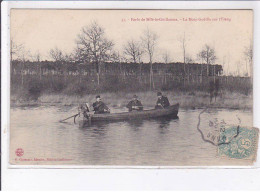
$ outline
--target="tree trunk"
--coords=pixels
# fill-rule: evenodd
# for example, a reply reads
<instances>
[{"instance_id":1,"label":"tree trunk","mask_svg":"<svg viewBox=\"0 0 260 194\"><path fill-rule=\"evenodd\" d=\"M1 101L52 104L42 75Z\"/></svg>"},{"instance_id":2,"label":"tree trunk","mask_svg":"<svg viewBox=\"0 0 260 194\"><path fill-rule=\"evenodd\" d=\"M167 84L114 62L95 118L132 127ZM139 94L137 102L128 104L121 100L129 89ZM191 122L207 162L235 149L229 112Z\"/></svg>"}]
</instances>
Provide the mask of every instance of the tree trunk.
<instances>
[{"instance_id":1,"label":"tree trunk","mask_svg":"<svg viewBox=\"0 0 260 194\"><path fill-rule=\"evenodd\" d=\"M21 79L22 85L23 87L24 84L24 77L23 73L24 67L24 62L22 62L22 66L21 75L22 81Z\"/></svg>"},{"instance_id":2,"label":"tree trunk","mask_svg":"<svg viewBox=\"0 0 260 194\"><path fill-rule=\"evenodd\" d=\"M201 64L201 78L200 83L202 83L203 79L202 81L203 75L203 64Z\"/></svg>"},{"instance_id":3,"label":"tree trunk","mask_svg":"<svg viewBox=\"0 0 260 194\"><path fill-rule=\"evenodd\" d=\"M188 67L187 70L188 68L187 72L188 76L187 74L188 81L188 85L190 82L190 72L189 65L188 63Z\"/></svg>"},{"instance_id":4,"label":"tree trunk","mask_svg":"<svg viewBox=\"0 0 260 194\"><path fill-rule=\"evenodd\" d=\"M98 62L96 62L97 68L96 66L97 70L97 80L99 86L100 84L100 63Z\"/></svg>"},{"instance_id":5,"label":"tree trunk","mask_svg":"<svg viewBox=\"0 0 260 194\"><path fill-rule=\"evenodd\" d=\"M152 90L152 65L150 63L150 90Z\"/></svg>"},{"instance_id":6,"label":"tree trunk","mask_svg":"<svg viewBox=\"0 0 260 194\"><path fill-rule=\"evenodd\" d=\"M12 63L13 62L12 55L12 49L11 47L10 58L10 67L11 71L10 69L11 73L11 76L13 74L13 70L12 66L13 68Z\"/></svg>"},{"instance_id":7,"label":"tree trunk","mask_svg":"<svg viewBox=\"0 0 260 194\"><path fill-rule=\"evenodd\" d=\"M216 80L215 73L215 64L213 67L213 72L214 76L213 74L214 78L214 85Z\"/></svg>"},{"instance_id":8,"label":"tree trunk","mask_svg":"<svg viewBox=\"0 0 260 194\"><path fill-rule=\"evenodd\" d=\"M154 83L153 71L153 67L151 61L150 63L150 90L154 89L155 88Z\"/></svg>"},{"instance_id":9,"label":"tree trunk","mask_svg":"<svg viewBox=\"0 0 260 194\"><path fill-rule=\"evenodd\" d=\"M42 79L42 74L41 65L39 63L39 70L40 78L40 82Z\"/></svg>"},{"instance_id":10,"label":"tree trunk","mask_svg":"<svg viewBox=\"0 0 260 194\"><path fill-rule=\"evenodd\" d=\"M99 86L100 84L100 75L98 71L97 76L97 80Z\"/></svg>"}]
</instances>

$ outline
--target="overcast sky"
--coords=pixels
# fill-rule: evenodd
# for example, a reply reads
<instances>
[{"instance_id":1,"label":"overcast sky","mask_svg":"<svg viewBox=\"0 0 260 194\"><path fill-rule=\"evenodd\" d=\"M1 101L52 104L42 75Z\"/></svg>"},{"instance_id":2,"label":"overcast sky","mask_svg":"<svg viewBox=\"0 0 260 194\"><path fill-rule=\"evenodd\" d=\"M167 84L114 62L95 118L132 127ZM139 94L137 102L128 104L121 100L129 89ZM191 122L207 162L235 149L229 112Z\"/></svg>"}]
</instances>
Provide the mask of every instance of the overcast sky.
<instances>
[{"instance_id":1,"label":"overcast sky","mask_svg":"<svg viewBox=\"0 0 260 194\"><path fill-rule=\"evenodd\" d=\"M253 12L248 10L228 10L222 11L216 10L206 11L198 10L194 11L180 10L21 10L13 9L11 12L11 36L16 43L22 43L26 49L30 50L32 54L38 52L42 55L42 60L49 59L48 53L50 49L57 47L68 53L73 51L76 45L75 40L82 27L90 24L91 22L96 21L100 26L104 27L107 38L113 40L115 44L114 50L121 52L124 44L131 39L139 39L145 29L148 28L156 33L159 37L154 61L162 61L162 54L168 51L173 62L183 62L182 48L179 39L185 34L187 41L186 53L195 60L197 59L197 54L206 43L215 48L217 57L216 63L223 64L225 72L245 74L247 68L243 54L245 47L249 46L253 38ZM148 21L147 18L151 18L155 21ZM172 21L166 21L168 17Z\"/></svg>"}]
</instances>

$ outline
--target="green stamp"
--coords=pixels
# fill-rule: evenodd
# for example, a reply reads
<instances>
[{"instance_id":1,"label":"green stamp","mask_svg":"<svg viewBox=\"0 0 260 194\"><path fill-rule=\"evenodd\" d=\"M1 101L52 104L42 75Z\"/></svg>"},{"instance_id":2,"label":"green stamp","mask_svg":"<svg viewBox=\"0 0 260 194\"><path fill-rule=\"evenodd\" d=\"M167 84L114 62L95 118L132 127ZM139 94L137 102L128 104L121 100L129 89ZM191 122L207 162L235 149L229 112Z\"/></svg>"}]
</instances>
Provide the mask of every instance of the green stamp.
<instances>
[{"instance_id":1,"label":"green stamp","mask_svg":"<svg viewBox=\"0 0 260 194\"><path fill-rule=\"evenodd\" d=\"M229 127L221 131L220 134L219 142L218 147L218 154L221 156L226 156L230 158L239 159L250 159L256 155L257 146L258 140L258 130L254 128L249 128L237 126L238 127L232 126L234 127Z\"/></svg>"}]
</instances>

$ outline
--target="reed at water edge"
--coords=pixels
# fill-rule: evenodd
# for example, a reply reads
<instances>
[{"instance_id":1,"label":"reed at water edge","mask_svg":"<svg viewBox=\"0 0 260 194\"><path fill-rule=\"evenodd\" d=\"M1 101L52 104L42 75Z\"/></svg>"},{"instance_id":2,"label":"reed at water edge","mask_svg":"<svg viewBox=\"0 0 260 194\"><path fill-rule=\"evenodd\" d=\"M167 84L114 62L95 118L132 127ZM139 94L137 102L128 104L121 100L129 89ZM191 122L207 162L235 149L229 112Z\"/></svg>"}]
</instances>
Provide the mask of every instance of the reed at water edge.
<instances>
[{"instance_id":1,"label":"reed at water edge","mask_svg":"<svg viewBox=\"0 0 260 194\"><path fill-rule=\"evenodd\" d=\"M217 97L215 102L214 98L210 104L210 97L208 93L204 92L199 92L187 93L170 91L166 91L162 93L167 96L171 104L178 103L180 104L180 108L189 109L204 108L210 105L219 108L233 109L252 110L253 103L253 99L252 95L246 95L239 93L223 92ZM12 106L27 105L53 105L76 106L79 104L87 102L91 104L95 101L95 94L84 95L82 96L74 95L52 94L44 94L39 97L37 101L19 101L19 99L14 99L14 96L12 96ZM133 95L136 94L141 101L145 108L152 108L155 104L157 99L156 92L149 91L145 92L134 92L127 93L123 92L111 93L101 93L102 100L110 107L119 108L125 107L127 103L131 100Z\"/></svg>"}]
</instances>

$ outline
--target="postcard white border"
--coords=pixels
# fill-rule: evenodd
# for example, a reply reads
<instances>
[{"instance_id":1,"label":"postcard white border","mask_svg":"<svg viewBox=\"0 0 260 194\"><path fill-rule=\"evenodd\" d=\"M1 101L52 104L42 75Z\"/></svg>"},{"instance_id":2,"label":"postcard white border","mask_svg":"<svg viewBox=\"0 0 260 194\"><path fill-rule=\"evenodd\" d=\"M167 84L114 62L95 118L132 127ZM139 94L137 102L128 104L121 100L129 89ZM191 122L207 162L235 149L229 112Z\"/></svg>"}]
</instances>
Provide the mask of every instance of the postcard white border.
<instances>
[{"instance_id":1,"label":"postcard white border","mask_svg":"<svg viewBox=\"0 0 260 194\"><path fill-rule=\"evenodd\" d=\"M152 1L137 1L133 2L123 1L117 1L111 2L107 1L85 2L80 1L74 2L36 2L30 1L28 2L2 2L2 10L1 14L2 22L2 70L1 74L2 84L2 115L1 130L2 136L2 188L7 189L53 189L153 189L220 189L231 188L232 184L236 184L236 189L250 188L251 189L260 188L260 184L257 184L257 180L260 180L260 171L259 167L260 151L258 150L257 163L252 167L231 166L209 167L178 167L130 166L77 166L73 165L59 166L54 165L34 166L27 166L9 165L9 150L10 106L10 82L9 49L9 12L10 8L68 9L254 9L254 15L254 100L254 126L260 128L260 100L260 89L256 87L260 82L260 70L257 65L260 61L260 55L256 55L260 50L260 2L254 1L240 2L234 1L229 2L223 1L212 2L206 1L179 1L174 2L166 1L162 2ZM56 170L50 169L55 168Z\"/></svg>"}]
</instances>

